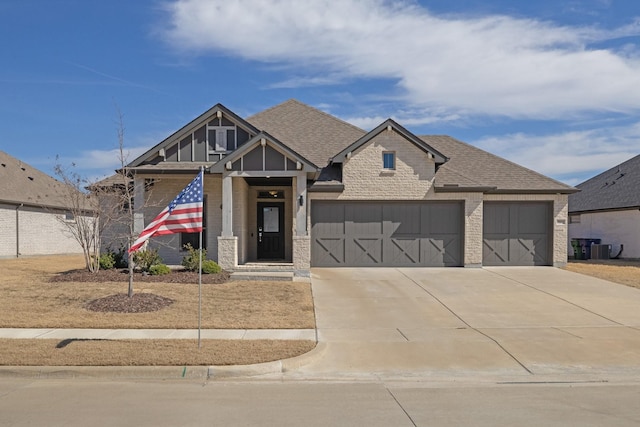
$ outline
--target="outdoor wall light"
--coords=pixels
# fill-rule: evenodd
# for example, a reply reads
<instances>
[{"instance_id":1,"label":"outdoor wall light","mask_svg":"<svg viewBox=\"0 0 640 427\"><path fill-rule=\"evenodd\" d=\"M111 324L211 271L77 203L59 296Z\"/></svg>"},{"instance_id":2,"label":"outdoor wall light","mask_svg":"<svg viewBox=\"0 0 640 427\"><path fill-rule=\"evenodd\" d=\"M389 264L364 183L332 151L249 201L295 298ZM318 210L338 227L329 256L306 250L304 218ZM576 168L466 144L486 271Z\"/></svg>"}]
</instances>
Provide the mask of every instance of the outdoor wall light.
<instances>
[{"instance_id":1,"label":"outdoor wall light","mask_svg":"<svg viewBox=\"0 0 640 427\"><path fill-rule=\"evenodd\" d=\"M304 199L303 195L300 195L298 200L299 202L299 206L301 206L301 208L304 204Z\"/></svg>"},{"instance_id":2,"label":"outdoor wall light","mask_svg":"<svg viewBox=\"0 0 640 427\"><path fill-rule=\"evenodd\" d=\"M226 161L225 167L227 170L231 170L232 168L232 164L229 160L227 163Z\"/></svg>"}]
</instances>

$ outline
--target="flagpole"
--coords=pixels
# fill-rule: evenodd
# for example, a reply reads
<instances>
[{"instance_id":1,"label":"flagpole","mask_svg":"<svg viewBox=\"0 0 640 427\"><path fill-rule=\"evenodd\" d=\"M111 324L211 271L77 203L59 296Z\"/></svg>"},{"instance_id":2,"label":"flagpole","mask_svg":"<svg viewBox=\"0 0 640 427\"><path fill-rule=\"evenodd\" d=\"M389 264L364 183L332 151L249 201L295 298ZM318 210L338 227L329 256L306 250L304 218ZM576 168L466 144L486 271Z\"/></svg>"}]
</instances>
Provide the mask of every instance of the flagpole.
<instances>
[{"instance_id":1,"label":"flagpole","mask_svg":"<svg viewBox=\"0 0 640 427\"><path fill-rule=\"evenodd\" d=\"M198 272L199 270L198 283L198 291L199 295L198 310L198 348L201 349L201 330L202 296L202 260L203 238L203 232L201 227L199 235L199 265ZM202 188L203 196L204 198L204 185L203 168L201 165L200 170L202 184Z\"/></svg>"}]
</instances>

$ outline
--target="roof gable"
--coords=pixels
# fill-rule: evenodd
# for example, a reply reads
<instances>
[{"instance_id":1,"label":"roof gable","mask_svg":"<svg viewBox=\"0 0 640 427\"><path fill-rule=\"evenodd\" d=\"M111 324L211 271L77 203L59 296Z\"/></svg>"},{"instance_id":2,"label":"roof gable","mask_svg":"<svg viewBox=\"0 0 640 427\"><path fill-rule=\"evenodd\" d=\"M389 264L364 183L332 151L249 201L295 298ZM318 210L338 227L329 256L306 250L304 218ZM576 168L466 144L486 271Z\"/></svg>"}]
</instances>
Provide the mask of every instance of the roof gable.
<instances>
[{"instance_id":1,"label":"roof gable","mask_svg":"<svg viewBox=\"0 0 640 427\"><path fill-rule=\"evenodd\" d=\"M225 171L234 171L238 172L247 171L289 171L318 172L318 167L308 160L285 145L277 139L265 132L261 132L235 151L224 158L224 161L217 163L210 168L210 173L221 173Z\"/></svg>"},{"instance_id":2,"label":"roof gable","mask_svg":"<svg viewBox=\"0 0 640 427\"><path fill-rule=\"evenodd\" d=\"M640 208L640 154L576 186L581 192L569 196L569 211L574 212L636 208Z\"/></svg>"},{"instance_id":3,"label":"roof gable","mask_svg":"<svg viewBox=\"0 0 640 427\"><path fill-rule=\"evenodd\" d=\"M427 143L404 128L391 119L388 119L375 128L342 150L332 158L332 163L343 163L348 158L349 154L355 151L371 141L383 131L395 131L407 140L415 145L426 153L429 157L433 158L436 164L440 164L446 162L448 159L437 150L428 145Z\"/></svg>"},{"instance_id":4,"label":"roof gable","mask_svg":"<svg viewBox=\"0 0 640 427\"><path fill-rule=\"evenodd\" d=\"M365 131L338 118L293 99L287 101L249 117L247 121L256 127L268 133L296 152L320 167L327 165L332 156L365 134Z\"/></svg>"},{"instance_id":5,"label":"roof gable","mask_svg":"<svg viewBox=\"0 0 640 427\"><path fill-rule=\"evenodd\" d=\"M203 163L212 163L218 161L221 156L216 156L212 158L209 154L210 148L206 145L215 145L208 134L208 124L217 119L221 130L225 129L224 124L232 123L248 135L239 145L259 133L258 129L225 107L221 104L217 104L147 151L128 164L128 167L133 168L149 164L153 165L165 162L200 162L193 164L198 166Z\"/></svg>"}]
</instances>

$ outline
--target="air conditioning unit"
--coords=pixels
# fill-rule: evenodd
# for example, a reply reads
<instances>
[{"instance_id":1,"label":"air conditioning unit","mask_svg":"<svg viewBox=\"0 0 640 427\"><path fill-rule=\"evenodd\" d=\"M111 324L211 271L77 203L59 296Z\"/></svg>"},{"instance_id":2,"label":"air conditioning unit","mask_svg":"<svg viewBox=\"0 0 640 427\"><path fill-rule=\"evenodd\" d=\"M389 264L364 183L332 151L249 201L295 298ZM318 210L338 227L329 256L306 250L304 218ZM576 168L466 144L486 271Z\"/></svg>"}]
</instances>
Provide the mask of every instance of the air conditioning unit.
<instances>
[{"instance_id":1,"label":"air conditioning unit","mask_svg":"<svg viewBox=\"0 0 640 427\"><path fill-rule=\"evenodd\" d=\"M591 247L591 259L610 259L611 245L609 244L592 244Z\"/></svg>"}]
</instances>

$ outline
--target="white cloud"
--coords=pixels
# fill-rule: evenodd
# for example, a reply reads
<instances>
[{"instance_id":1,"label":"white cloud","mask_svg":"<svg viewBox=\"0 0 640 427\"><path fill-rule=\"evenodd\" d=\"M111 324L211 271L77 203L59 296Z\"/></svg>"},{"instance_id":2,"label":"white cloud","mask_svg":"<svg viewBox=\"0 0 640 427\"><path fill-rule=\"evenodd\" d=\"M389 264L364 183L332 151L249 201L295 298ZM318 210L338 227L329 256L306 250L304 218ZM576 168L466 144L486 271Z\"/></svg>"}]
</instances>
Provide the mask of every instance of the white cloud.
<instances>
[{"instance_id":1,"label":"white cloud","mask_svg":"<svg viewBox=\"0 0 640 427\"><path fill-rule=\"evenodd\" d=\"M541 173L563 180L569 184L574 185L637 155L640 138L640 122L626 127L606 127L595 130L576 131L545 135L536 135L520 133L500 136L487 137L473 142L478 147L493 153L499 153L502 157Z\"/></svg>"},{"instance_id":2,"label":"white cloud","mask_svg":"<svg viewBox=\"0 0 640 427\"><path fill-rule=\"evenodd\" d=\"M108 150L94 150L82 151L74 156L60 156L55 162L66 168L73 167L73 171L78 173L82 177L88 181L93 182L114 174L121 166L119 149L112 149ZM151 145L147 146L140 146L125 148L124 153L126 162L130 162L149 149Z\"/></svg>"},{"instance_id":3,"label":"white cloud","mask_svg":"<svg viewBox=\"0 0 640 427\"><path fill-rule=\"evenodd\" d=\"M640 110L640 63L637 46L630 44L619 50L590 48L590 43L626 36L640 34L640 25L636 23L610 31L589 27L569 27L535 20L493 15L483 17L437 16L417 4L404 1L364 0L308 0L237 0L233 2L214 0L177 0L169 5L170 23L166 36L180 51L213 52L294 68L297 76L275 85L281 87L294 87L304 84L331 84L340 76L351 78L381 78L394 80L404 101L419 109L437 108L438 114L447 117L459 115L493 115L517 118L542 119L573 118L585 113L602 111L629 113ZM307 70L308 76L299 76L300 70Z\"/></svg>"}]
</instances>

